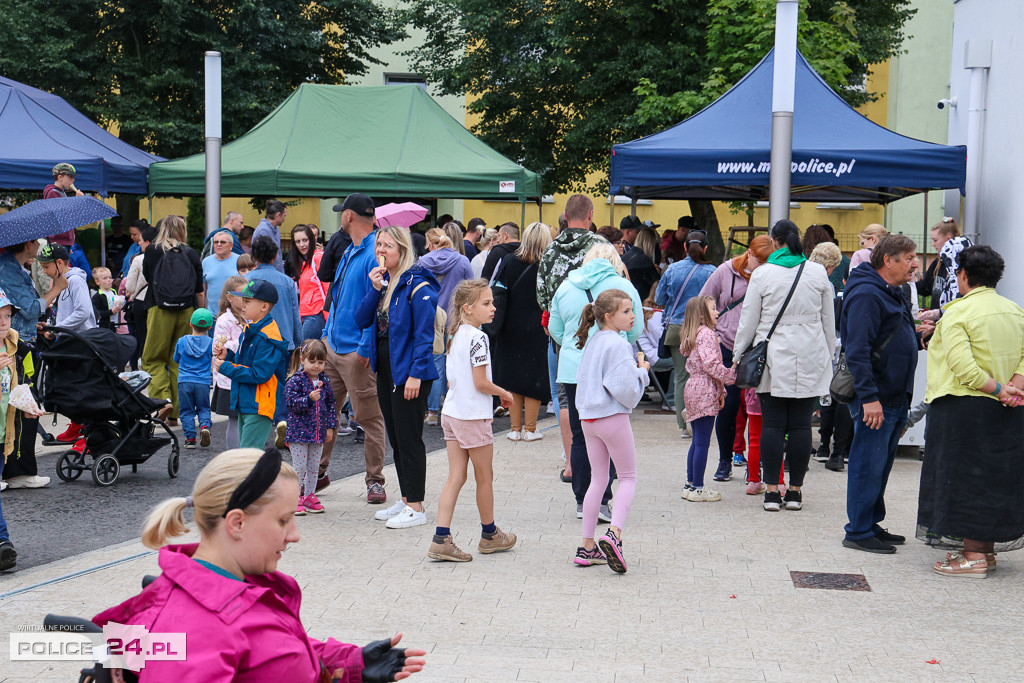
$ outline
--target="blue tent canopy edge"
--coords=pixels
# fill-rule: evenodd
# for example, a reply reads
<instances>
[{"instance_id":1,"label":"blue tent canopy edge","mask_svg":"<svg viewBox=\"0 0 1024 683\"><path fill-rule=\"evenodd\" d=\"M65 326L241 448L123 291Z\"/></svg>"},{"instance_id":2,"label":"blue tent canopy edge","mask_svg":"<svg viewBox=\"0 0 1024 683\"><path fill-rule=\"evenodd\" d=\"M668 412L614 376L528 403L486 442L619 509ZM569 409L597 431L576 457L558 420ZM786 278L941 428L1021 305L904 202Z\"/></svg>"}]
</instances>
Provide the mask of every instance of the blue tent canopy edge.
<instances>
[{"instance_id":1,"label":"blue tent canopy edge","mask_svg":"<svg viewBox=\"0 0 1024 683\"><path fill-rule=\"evenodd\" d=\"M767 199L770 165L772 79L774 49L740 81L709 106L667 130L612 147L610 192L639 198L702 199L734 201ZM964 190L966 170L966 147L926 142L895 133L863 117L832 90L798 52L794 117L792 192L793 200L886 203L924 190L956 188Z\"/></svg>"},{"instance_id":2,"label":"blue tent canopy edge","mask_svg":"<svg viewBox=\"0 0 1024 683\"><path fill-rule=\"evenodd\" d=\"M110 193L127 193L143 195L148 194L148 166L162 158L137 149L103 129L60 97L0 76L0 128L3 132L4 143L0 153L0 189L40 191L52 181L51 170L56 163L67 162L76 167L76 188L86 192L96 192L105 196Z\"/></svg>"}]
</instances>

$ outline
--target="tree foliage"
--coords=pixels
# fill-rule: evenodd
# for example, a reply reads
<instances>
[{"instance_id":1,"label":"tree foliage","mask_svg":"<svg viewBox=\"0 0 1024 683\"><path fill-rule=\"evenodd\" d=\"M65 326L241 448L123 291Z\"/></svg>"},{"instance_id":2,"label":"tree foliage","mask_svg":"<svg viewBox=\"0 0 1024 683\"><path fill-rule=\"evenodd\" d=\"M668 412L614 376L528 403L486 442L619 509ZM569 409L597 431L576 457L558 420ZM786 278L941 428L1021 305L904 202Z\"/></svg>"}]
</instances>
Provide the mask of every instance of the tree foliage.
<instances>
[{"instance_id":1,"label":"tree foliage","mask_svg":"<svg viewBox=\"0 0 1024 683\"><path fill-rule=\"evenodd\" d=\"M407 20L426 31L427 40L411 53L415 64L444 94L469 94L468 112L480 118L472 131L504 154L543 174L547 191L585 190L606 192L605 176L611 145L655 132L704 107L744 75L774 45L774 0L512 0L501 5L483 0L408 0ZM870 65L898 53L904 37L903 26L912 14L908 0L801 0L800 48L826 81L854 105L872 98L872 94L850 86L861 86Z\"/></svg>"},{"instance_id":2,"label":"tree foliage","mask_svg":"<svg viewBox=\"0 0 1024 683\"><path fill-rule=\"evenodd\" d=\"M157 154L173 158L203 151L204 51L214 50L222 52L224 137L229 140L246 132L304 81L342 83L346 77L364 74L369 63L378 63L368 50L404 36L394 12L377 7L372 0L315 0L299 3L286 0L83 0L54 7L34 0L0 0L0 75L58 94L103 125L116 124L122 139Z\"/></svg>"}]
</instances>

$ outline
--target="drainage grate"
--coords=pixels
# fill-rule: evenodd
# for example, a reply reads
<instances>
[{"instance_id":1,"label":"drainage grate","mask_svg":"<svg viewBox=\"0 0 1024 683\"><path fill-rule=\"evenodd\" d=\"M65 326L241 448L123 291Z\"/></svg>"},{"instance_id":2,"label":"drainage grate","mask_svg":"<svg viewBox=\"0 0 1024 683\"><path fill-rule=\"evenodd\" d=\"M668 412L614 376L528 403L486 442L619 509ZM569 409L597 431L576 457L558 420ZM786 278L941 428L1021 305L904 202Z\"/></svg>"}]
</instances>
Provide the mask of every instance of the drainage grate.
<instances>
[{"instance_id":1,"label":"drainage grate","mask_svg":"<svg viewBox=\"0 0 1024 683\"><path fill-rule=\"evenodd\" d=\"M800 588L836 590L870 592L871 589L864 575L856 574L834 573L804 572L790 571L791 578L795 587Z\"/></svg>"}]
</instances>

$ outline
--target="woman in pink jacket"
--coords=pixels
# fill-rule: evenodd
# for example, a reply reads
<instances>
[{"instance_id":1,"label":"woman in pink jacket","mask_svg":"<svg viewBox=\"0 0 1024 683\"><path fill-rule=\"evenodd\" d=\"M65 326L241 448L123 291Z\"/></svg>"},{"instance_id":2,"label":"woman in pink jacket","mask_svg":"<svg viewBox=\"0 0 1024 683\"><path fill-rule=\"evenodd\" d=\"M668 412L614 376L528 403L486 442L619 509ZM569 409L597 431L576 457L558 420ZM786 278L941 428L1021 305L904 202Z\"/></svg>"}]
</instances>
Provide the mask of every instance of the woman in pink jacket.
<instances>
[{"instance_id":1,"label":"woman in pink jacket","mask_svg":"<svg viewBox=\"0 0 1024 683\"><path fill-rule=\"evenodd\" d=\"M170 498L152 510L141 536L146 546L160 549L161 576L138 595L97 615L92 621L101 626L109 622L144 626L153 633L186 632L186 659L182 661L146 661L138 680L213 683L225 682L290 681L308 683L339 681L346 683L401 680L422 669L424 651L395 648L402 634L362 647L330 639L325 642L310 638L299 618L301 592L294 578L276 571L277 564L289 544L300 540L294 518L299 493L296 472L281 460L281 452L273 448L263 453L254 449L236 449L219 454L199 472L190 498ZM187 533L183 512L191 506L202 537L199 544L163 546L167 538Z\"/></svg>"}]
</instances>

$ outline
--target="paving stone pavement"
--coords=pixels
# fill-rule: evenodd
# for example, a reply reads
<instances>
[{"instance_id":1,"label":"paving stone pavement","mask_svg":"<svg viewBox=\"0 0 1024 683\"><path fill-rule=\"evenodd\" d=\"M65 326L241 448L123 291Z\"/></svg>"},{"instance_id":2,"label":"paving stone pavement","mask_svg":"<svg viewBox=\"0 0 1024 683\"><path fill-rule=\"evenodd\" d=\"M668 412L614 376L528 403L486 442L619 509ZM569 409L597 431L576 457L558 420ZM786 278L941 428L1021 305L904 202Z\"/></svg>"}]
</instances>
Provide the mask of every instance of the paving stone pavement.
<instances>
[{"instance_id":1,"label":"paving stone pavement","mask_svg":"<svg viewBox=\"0 0 1024 683\"><path fill-rule=\"evenodd\" d=\"M402 630L407 645L428 649L427 667L411 679L420 683L476 681L706 681L1021 680L1024 646L1019 630L1022 616L1021 557L1000 555L998 572L982 581L938 577L929 568L941 553L911 539L894 555L869 555L840 547L845 514L845 477L812 462L802 512L764 513L758 496L746 496L740 467L734 480L720 485L722 502L698 504L680 499L686 448L672 417L637 413L632 417L638 450L639 485L623 538L629 573L617 576L606 567L577 568L570 562L581 535L570 487L558 480L561 446L551 419L543 442L513 443L498 434L494 459L496 523L520 538L514 551L489 555L476 553L477 524L472 476L464 487L452 526L458 544L475 557L470 564L438 563L426 558L439 491L448 471L443 451L431 454L428 464L428 526L394 531L371 518L377 508L366 505L361 474L336 483L321 496L328 513L298 519L302 542L287 551L279 569L295 576L303 590L302 618L312 636L364 643ZM0 578L0 595L31 588L0 599L0 633L39 623L47 612L89 616L137 592L143 575L158 572L156 556L134 541ZM895 463L888 491L889 529L913 536L920 462L901 458ZM11 661L6 647L0 646L0 681L75 681L78 664ZM789 571L863 573L872 589L870 593L794 588ZM132 559L57 583L44 582L126 558ZM389 496L398 495L393 466L386 469Z\"/></svg>"}]
</instances>

